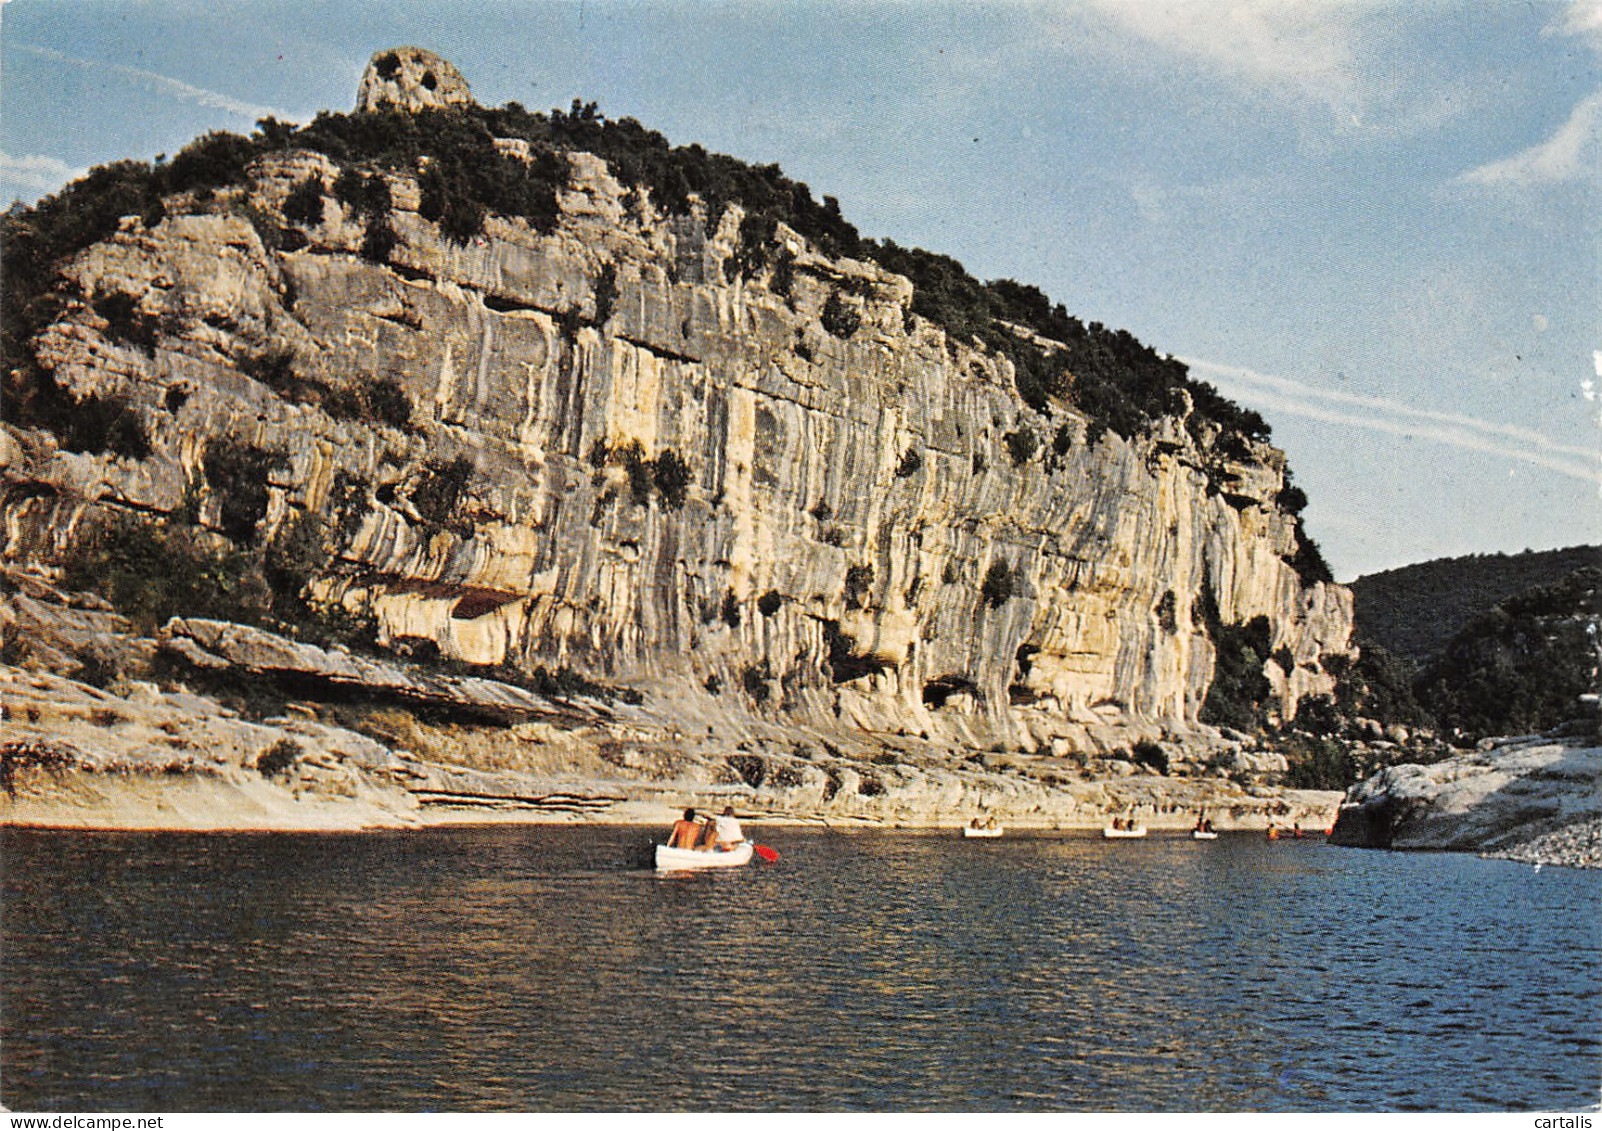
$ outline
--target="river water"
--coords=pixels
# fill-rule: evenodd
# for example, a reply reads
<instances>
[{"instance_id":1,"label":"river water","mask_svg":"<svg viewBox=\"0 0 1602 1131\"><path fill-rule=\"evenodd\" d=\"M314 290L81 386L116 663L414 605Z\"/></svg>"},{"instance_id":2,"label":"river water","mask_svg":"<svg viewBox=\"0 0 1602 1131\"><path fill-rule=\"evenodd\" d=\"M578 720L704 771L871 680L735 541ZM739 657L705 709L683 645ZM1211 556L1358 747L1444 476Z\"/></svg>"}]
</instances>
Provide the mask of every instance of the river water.
<instances>
[{"instance_id":1,"label":"river water","mask_svg":"<svg viewBox=\"0 0 1602 1131\"><path fill-rule=\"evenodd\" d=\"M3 834L3 987L0 991L0 1102L14 1110L1487 1110L1576 1108L1597 1103L1602 1073L1602 874L1453 856L1388 854L1245 836L1113 842L1056 833L967 842L950 834L760 829L781 860L724 873L659 877L637 866L647 833L620 827L502 827L343 835Z\"/></svg>"}]
</instances>

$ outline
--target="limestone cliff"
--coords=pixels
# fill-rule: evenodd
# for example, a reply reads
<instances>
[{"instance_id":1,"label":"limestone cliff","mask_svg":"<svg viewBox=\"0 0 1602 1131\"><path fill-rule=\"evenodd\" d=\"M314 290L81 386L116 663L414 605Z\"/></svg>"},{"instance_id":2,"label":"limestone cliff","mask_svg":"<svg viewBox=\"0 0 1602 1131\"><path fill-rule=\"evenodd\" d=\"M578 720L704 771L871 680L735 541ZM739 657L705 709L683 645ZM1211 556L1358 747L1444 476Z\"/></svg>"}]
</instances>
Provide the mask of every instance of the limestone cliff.
<instances>
[{"instance_id":1,"label":"limestone cliff","mask_svg":"<svg viewBox=\"0 0 1602 1131\"><path fill-rule=\"evenodd\" d=\"M1096 428L1068 395L1037 411L1017 393L1013 360L912 312L913 284L873 262L828 255L781 222L753 272L744 210L694 199L675 212L586 152L543 153L511 138L497 144L512 161L562 163L555 213L543 220L490 213L466 236L431 202L430 161L359 171L293 144L254 157L237 183L169 194L57 268L53 306L29 340L36 364L74 405L125 405L146 440L128 452L71 450L59 434L13 422L0 435L5 558L16 566L59 567L110 514L189 523L242 544L271 542L315 517L316 567L305 579L314 602L373 618L379 646L516 669L564 668L643 690L656 709L755 717L815 728L915 737L956 760L978 750L1110 751L1161 738L1175 769L1212 734L1197 718L1214 675L1218 628L1265 618L1275 659L1263 666L1282 715L1333 684L1320 659L1349 649L1350 593L1297 574L1297 519L1280 506L1287 484L1282 453L1258 441L1224 451L1188 403L1130 438ZM410 107L464 101L467 85L439 59L406 48L368 69L362 105ZM413 98L428 76L439 99Z\"/></svg>"}]
</instances>

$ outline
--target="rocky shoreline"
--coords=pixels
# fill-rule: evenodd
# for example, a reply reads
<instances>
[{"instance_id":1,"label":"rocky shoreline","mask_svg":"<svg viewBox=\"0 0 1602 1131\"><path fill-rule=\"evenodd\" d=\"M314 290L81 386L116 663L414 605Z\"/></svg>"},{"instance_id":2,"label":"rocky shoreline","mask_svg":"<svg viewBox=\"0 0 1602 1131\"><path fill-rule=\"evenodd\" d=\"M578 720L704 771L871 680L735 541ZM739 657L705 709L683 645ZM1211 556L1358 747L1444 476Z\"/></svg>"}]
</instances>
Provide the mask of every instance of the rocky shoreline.
<instances>
[{"instance_id":1,"label":"rocky shoreline","mask_svg":"<svg viewBox=\"0 0 1602 1131\"><path fill-rule=\"evenodd\" d=\"M1090 754L1045 746L958 750L909 734L809 727L730 708L727 700L674 687L524 686L437 666L312 644L232 622L176 617L148 637L94 595L61 591L41 577L9 573L0 612L10 662L0 666L0 826L87 829L223 831L333 831L497 822L667 825L681 808L733 806L749 822L850 827L955 828L983 813L1014 829L1096 830L1118 815L1134 815L1154 831L1183 830L1204 810L1220 830L1264 829L1270 822L1332 832L1334 845L1467 851L1531 864L1602 867L1602 750L1590 719L1545 734L1498 740L1432 763L1390 765L1342 794L1283 789L1284 757L1242 735L1190 736L1138 752L1109 743Z\"/></svg>"},{"instance_id":2,"label":"rocky shoreline","mask_svg":"<svg viewBox=\"0 0 1602 1131\"><path fill-rule=\"evenodd\" d=\"M1331 837L1331 843L1361 847L1469 851L1491 858L1583 868L1602 868L1602 748L1595 719L1580 719L1540 735L1483 740L1476 748L1428 765L1404 764L1387 767L1350 789Z\"/></svg>"},{"instance_id":3,"label":"rocky shoreline","mask_svg":"<svg viewBox=\"0 0 1602 1131\"><path fill-rule=\"evenodd\" d=\"M1543 834L1514 847L1481 854L1488 858L1509 860L1538 865L1551 865L1581 868L1602 868L1602 817L1591 817L1555 831Z\"/></svg>"},{"instance_id":4,"label":"rocky shoreline","mask_svg":"<svg viewBox=\"0 0 1602 1131\"><path fill-rule=\"evenodd\" d=\"M662 777L660 757L640 757L634 767L587 763L579 748L589 739L643 730L637 715L559 740L551 723L520 723L501 736L503 746L546 745L546 753L513 770L432 760L320 719L300 702L281 714L252 720L202 694L164 691L146 682L109 691L51 674L0 667L0 697L6 716L0 743L0 825L84 830L333 831L507 822L667 825L682 807L735 805L742 818L762 824L817 824L841 827L957 827L982 812L1014 828L1097 829L1119 813L1136 815L1153 830L1187 828L1204 807L1221 829L1262 828L1270 821L1324 828L1332 818L1339 793L1243 787L1231 781L1174 781L1155 776L1069 782L1016 765L956 770L847 758L815 768L823 789L793 771L796 733L787 752L742 740L740 757L767 762L796 784L746 783L717 764L686 756L675 774ZM481 742L458 752L464 758L486 750Z\"/></svg>"},{"instance_id":5,"label":"rocky shoreline","mask_svg":"<svg viewBox=\"0 0 1602 1131\"><path fill-rule=\"evenodd\" d=\"M914 735L807 727L730 708L724 698L650 686L624 693L598 685L540 690L439 667L311 644L232 622L176 617L148 638L93 595L60 591L41 578L12 574L0 622L21 663L0 665L0 825L66 828L319 831L512 821L666 825L681 808L732 805L749 821L871 827L956 827L983 813L1013 828L1096 829L1118 814L1135 815L1152 829L1186 829L1204 808L1219 829L1264 828L1270 821L1322 829L1332 822L1339 793L1281 789L1272 780L1284 763L1268 750L1220 738L1212 750L1174 753L1164 772L1111 745L1093 755L1042 748L956 751Z\"/></svg>"}]
</instances>

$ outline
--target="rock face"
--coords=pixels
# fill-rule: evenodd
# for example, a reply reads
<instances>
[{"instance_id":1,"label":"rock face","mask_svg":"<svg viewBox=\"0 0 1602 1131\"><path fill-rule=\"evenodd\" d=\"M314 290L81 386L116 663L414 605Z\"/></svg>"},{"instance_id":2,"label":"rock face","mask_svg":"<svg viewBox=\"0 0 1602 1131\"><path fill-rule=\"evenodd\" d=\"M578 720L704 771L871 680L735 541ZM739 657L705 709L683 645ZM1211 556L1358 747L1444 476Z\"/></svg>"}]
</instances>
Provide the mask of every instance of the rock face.
<instances>
[{"instance_id":1,"label":"rock face","mask_svg":"<svg viewBox=\"0 0 1602 1131\"><path fill-rule=\"evenodd\" d=\"M665 215L646 194L626 191L597 157L574 152L552 229L490 215L481 235L457 244L421 213L418 177L385 173L393 248L363 255L365 220L332 193L341 169L319 153L289 150L256 160L244 186L168 200L162 217L132 218L65 267L63 314L36 339L36 355L70 392L126 396L151 436L148 459L64 452L45 432L2 432L4 552L10 562L48 567L67 558L80 532L112 512L157 519L190 510L204 526L270 538L307 514L326 520L328 541L312 594L376 619L380 645L431 643L446 657L474 664L552 665L635 686L688 712L914 740L953 759L981 750L1103 753L1161 739L1176 770L1209 740L1197 717L1215 670L1208 616L1228 625L1266 617L1276 658L1264 667L1286 717L1301 697L1332 689L1320 659L1349 650L1350 593L1297 576L1294 520L1276 502L1286 485L1283 455L1262 443L1222 468L1184 426L1185 405L1151 434L1127 441L1063 407L1048 419L1021 402L1009 362L912 314L910 283L870 263L824 257L781 223L775 234L790 270L737 271L742 211ZM466 85L444 61L410 48L377 56L363 80L360 107L441 105L467 99ZM260 507L240 510L207 457L248 449L265 460ZM121 295L156 334L143 346L125 339L94 304ZM309 219L285 221L286 198L310 180L326 193ZM264 214L297 235L263 242ZM340 411L339 404L372 403L385 391L385 413Z\"/></svg>"},{"instance_id":2,"label":"rock face","mask_svg":"<svg viewBox=\"0 0 1602 1131\"><path fill-rule=\"evenodd\" d=\"M1598 747L1594 725L1584 725L1542 736L1489 740L1479 749L1430 765L1401 764L1385 768L1351 789L1330 841L1353 846L1486 851L1521 859L1540 860L1542 855L1520 851L1527 845L1550 845L1554 861L1602 868L1602 855L1595 852L1594 826L1602 819L1602 747Z\"/></svg>"},{"instance_id":3,"label":"rock face","mask_svg":"<svg viewBox=\"0 0 1602 1131\"><path fill-rule=\"evenodd\" d=\"M0 612L14 664L0 662L0 823L98 828L319 829L497 819L666 824L687 804L709 809L734 803L748 820L856 825L958 826L983 811L1016 828L1096 828L1112 814L1137 814L1150 828L1186 828L1203 807L1221 828L1261 828L1269 822L1327 825L1340 794L1243 787L1237 780L1162 777L1120 761L1124 774L1091 773L1054 758L988 754L955 761L923 744L840 733L837 742L794 726L718 713L710 699L637 704L562 691L542 695L493 679L449 677L423 667L294 642L261 630L214 621L174 618L152 638L133 637L129 621L30 576L6 573ZM110 654L122 675L107 681Z\"/></svg>"},{"instance_id":4,"label":"rock face","mask_svg":"<svg viewBox=\"0 0 1602 1131\"><path fill-rule=\"evenodd\" d=\"M431 52L417 47L403 47L375 54L370 61L359 85L357 105L358 111L374 111L388 109L411 111L465 104L473 101L468 84L452 64Z\"/></svg>"}]
</instances>

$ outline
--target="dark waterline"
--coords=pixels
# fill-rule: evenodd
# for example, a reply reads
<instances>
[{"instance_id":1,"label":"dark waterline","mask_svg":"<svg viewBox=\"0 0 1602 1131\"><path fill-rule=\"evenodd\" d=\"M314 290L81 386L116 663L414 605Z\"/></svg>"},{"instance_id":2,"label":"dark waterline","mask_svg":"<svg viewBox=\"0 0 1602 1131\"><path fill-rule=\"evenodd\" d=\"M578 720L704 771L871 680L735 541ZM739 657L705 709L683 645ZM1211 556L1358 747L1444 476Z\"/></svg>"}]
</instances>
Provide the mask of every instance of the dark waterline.
<instances>
[{"instance_id":1,"label":"dark waterline","mask_svg":"<svg viewBox=\"0 0 1602 1131\"><path fill-rule=\"evenodd\" d=\"M1597 1103L1602 1076L1602 873L1525 867L1464 856L1382 854L1242 836L1116 842L1051 834L966 842L949 834L762 831L783 859L727 873L660 878L633 867L647 834L622 828L505 827L335 836L3 833L3 987L0 991L0 1101L14 1110L1566 1110Z\"/></svg>"}]
</instances>

